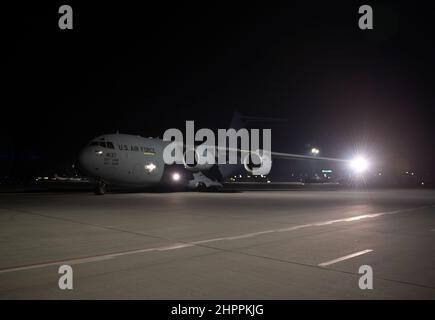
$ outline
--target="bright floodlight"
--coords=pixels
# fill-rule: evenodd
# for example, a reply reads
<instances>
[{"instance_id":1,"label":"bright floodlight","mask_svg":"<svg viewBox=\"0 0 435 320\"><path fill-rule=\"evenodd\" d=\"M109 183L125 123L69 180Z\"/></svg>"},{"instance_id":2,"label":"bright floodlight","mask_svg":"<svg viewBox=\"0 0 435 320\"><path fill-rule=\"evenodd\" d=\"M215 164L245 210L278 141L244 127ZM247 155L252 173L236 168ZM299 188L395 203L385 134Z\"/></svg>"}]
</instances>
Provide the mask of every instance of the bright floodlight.
<instances>
[{"instance_id":1,"label":"bright floodlight","mask_svg":"<svg viewBox=\"0 0 435 320\"><path fill-rule=\"evenodd\" d=\"M357 173L361 173L365 172L368 168L369 164L367 160L365 158L358 156L360 157L357 157L351 161L350 165L353 171Z\"/></svg>"},{"instance_id":2,"label":"bright floodlight","mask_svg":"<svg viewBox=\"0 0 435 320\"><path fill-rule=\"evenodd\" d=\"M313 148L312 147L311 152L313 155L318 155L319 153L319 149L317 148Z\"/></svg>"},{"instance_id":3,"label":"bright floodlight","mask_svg":"<svg viewBox=\"0 0 435 320\"><path fill-rule=\"evenodd\" d=\"M173 180L175 181L179 181L180 177L179 173L174 173L172 176Z\"/></svg>"}]
</instances>

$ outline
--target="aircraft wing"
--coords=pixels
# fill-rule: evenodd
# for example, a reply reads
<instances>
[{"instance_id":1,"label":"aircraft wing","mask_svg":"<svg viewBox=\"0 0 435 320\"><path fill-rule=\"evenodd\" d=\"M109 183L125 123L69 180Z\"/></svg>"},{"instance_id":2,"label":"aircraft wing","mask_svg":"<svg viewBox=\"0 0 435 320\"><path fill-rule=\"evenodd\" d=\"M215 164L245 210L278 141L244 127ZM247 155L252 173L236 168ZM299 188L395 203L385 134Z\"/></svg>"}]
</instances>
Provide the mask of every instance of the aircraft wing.
<instances>
[{"instance_id":1,"label":"aircraft wing","mask_svg":"<svg viewBox=\"0 0 435 320\"><path fill-rule=\"evenodd\" d=\"M246 163L244 162L247 156L251 154L257 154L257 156L261 158L266 159L266 161L271 161L274 159L299 160L318 160L340 162L344 163L349 162L349 160L337 158L329 157L325 157L305 155L288 153L276 152L265 152L261 157L261 150L255 152L247 150L239 149L227 148L223 148L217 147L217 151L222 150L237 152L239 159L243 159L241 164L225 165L218 165L221 173L223 177L231 176L236 171L238 167L243 166L246 168Z\"/></svg>"},{"instance_id":2,"label":"aircraft wing","mask_svg":"<svg viewBox=\"0 0 435 320\"><path fill-rule=\"evenodd\" d=\"M296 154L287 153L275 152L271 152L272 159L273 158L281 159L296 160L321 160L328 161L345 162L349 162L349 160L345 159L326 157L313 156Z\"/></svg>"},{"instance_id":3,"label":"aircraft wing","mask_svg":"<svg viewBox=\"0 0 435 320\"><path fill-rule=\"evenodd\" d=\"M324 157L308 155L294 154L290 153L274 152L273 151L268 154L273 158L277 159L296 160L322 160L327 161L344 162L348 162L351 160L329 157ZM228 148L224 148L218 147L216 149L218 152L219 150L234 151L238 153L240 155L247 155L253 152L253 151L241 149Z\"/></svg>"}]
</instances>

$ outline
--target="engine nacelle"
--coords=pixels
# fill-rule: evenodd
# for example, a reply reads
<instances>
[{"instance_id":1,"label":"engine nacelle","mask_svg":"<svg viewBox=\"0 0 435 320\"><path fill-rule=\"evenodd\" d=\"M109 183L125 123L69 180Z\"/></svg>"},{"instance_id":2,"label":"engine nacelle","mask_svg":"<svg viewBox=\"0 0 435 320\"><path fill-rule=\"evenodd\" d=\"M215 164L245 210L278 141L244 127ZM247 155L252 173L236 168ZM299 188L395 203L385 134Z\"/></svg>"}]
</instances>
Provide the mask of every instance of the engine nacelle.
<instances>
[{"instance_id":1,"label":"engine nacelle","mask_svg":"<svg viewBox=\"0 0 435 320\"><path fill-rule=\"evenodd\" d=\"M247 152L242 155L243 164L246 171L254 175L266 175L270 173L272 162L270 153L264 151L256 150L258 151Z\"/></svg>"},{"instance_id":2,"label":"engine nacelle","mask_svg":"<svg viewBox=\"0 0 435 320\"><path fill-rule=\"evenodd\" d=\"M184 153L183 158L183 164L186 170L193 172L207 171L208 170L212 168L214 164L212 161L204 161L204 156L201 161L206 163L198 163L198 159L200 159L197 150L193 149L189 149ZM188 159L188 152L191 152L190 157L193 158L188 160L193 160L193 164L192 161L187 161ZM208 156L206 153L206 157Z\"/></svg>"}]
</instances>

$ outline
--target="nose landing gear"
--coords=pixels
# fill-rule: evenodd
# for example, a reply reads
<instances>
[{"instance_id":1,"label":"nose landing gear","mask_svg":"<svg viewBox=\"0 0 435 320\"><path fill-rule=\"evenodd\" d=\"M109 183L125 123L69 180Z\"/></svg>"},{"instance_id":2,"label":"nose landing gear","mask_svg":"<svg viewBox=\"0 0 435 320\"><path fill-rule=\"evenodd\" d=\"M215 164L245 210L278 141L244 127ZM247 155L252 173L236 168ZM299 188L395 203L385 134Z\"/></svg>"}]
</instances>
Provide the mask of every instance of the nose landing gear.
<instances>
[{"instance_id":1,"label":"nose landing gear","mask_svg":"<svg viewBox=\"0 0 435 320\"><path fill-rule=\"evenodd\" d=\"M94 193L97 195L104 195L106 193L107 185L106 183L99 181L94 190Z\"/></svg>"}]
</instances>

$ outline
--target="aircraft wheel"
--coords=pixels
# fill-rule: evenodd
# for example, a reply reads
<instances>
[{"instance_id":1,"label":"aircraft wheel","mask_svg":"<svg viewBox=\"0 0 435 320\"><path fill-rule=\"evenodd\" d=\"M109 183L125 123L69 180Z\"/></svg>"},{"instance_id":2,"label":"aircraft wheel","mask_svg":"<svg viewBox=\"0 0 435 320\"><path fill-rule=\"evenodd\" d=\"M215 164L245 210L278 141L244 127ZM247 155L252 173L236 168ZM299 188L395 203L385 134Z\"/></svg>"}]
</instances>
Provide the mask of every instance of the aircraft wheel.
<instances>
[{"instance_id":1,"label":"aircraft wheel","mask_svg":"<svg viewBox=\"0 0 435 320\"><path fill-rule=\"evenodd\" d=\"M106 192L106 184L104 183L99 183L96 187L94 193L97 195L104 195Z\"/></svg>"},{"instance_id":2,"label":"aircraft wheel","mask_svg":"<svg viewBox=\"0 0 435 320\"><path fill-rule=\"evenodd\" d=\"M207 187L207 191L212 192L218 192L222 190L222 187L216 186L212 186L208 188Z\"/></svg>"},{"instance_id":3,"label":"aircraft wheel","mask_svg":"<svg viewBox=\"0 0 435 320\"><path fill-rule=\"evenodd\" d=\"M200 181L197 185L197 189L199 192L203 192L207 190L207 188L205 184L201 182Z\"/></svg>"}]
</instances>

